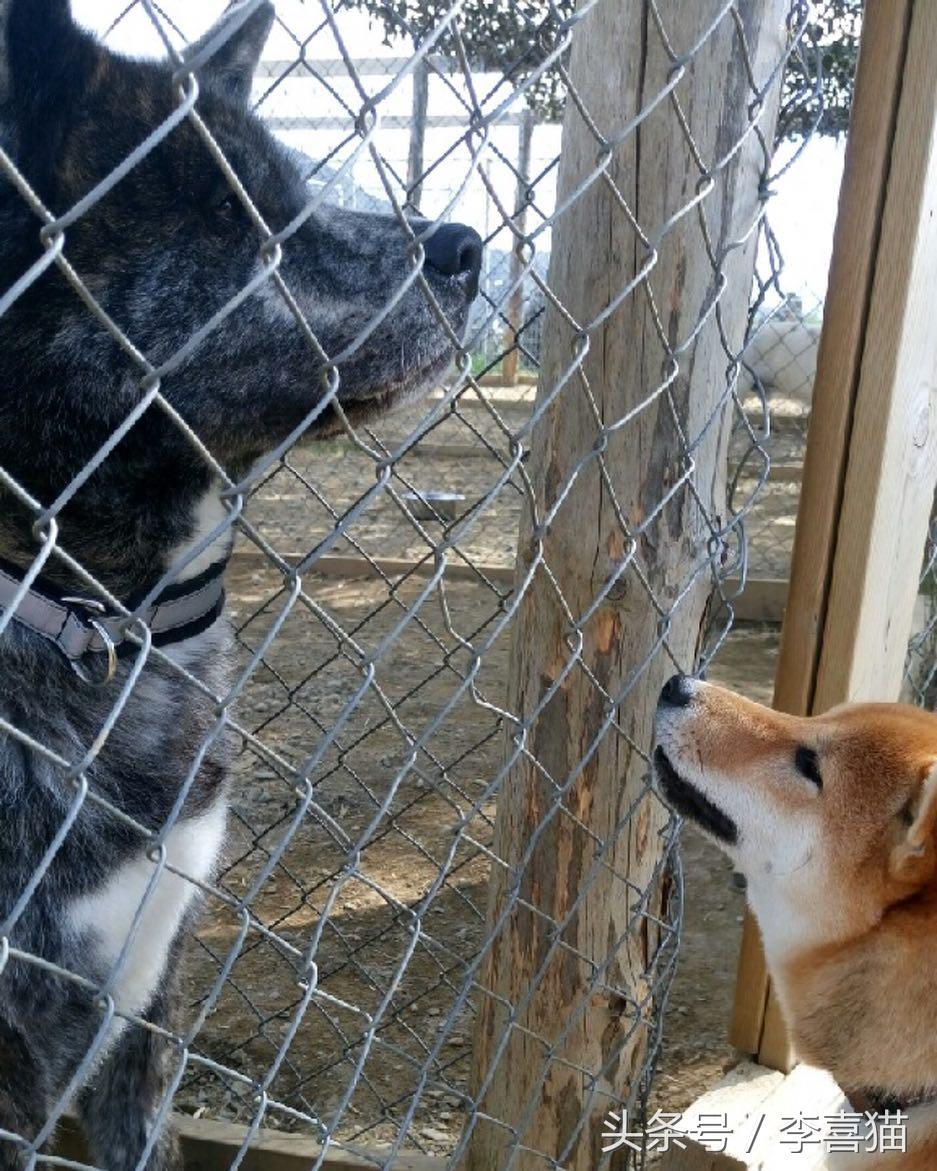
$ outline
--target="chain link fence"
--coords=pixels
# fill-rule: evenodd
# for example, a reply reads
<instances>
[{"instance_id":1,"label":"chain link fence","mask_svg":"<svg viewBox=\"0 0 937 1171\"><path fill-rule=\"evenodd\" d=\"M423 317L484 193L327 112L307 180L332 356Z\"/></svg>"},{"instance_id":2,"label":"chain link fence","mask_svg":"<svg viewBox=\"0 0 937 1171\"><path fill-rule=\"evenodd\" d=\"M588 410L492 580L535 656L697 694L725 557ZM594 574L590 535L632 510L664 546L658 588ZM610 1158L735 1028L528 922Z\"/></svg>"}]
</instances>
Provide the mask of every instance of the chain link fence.
<instances>
[{"instance_id":1,"label":"chain link fence","mask_svg":"<svg viewBox=\"0 0 937 1171\"><path fill-rule=\"evenodd\" d=\"M921 573L919 595L905 669L904 699L932 711L937 709L937 520L932 513L924 554L924 563Z\"/></svg>"},{"instance_id":2,"label":"chain link fence","mask_svg":"<svg viewBox=\"0 0 937 1171\"><path fill-rule=\"evenodd\" d=\"M168 66L141 66L132 91L111 59L94 55L75 118L36 163L20 131L3 132L1 214L31 224L31 250L6 262L0 300L3 349L38 381L49 362L69 416L37 392L28 428L4 398L2 555L16 583L0 617L7 808L35 800L32 820L7 819L19 862L0 902L0 1050L43 1087L26 1110L0 1091L0 1166L35 1166L61 1117L77 1107L93 1141L108 1121L97 1090L148 1068L145 1138L91 1157L105 1167L157 1166L169 1112L242 1124L232 1161L267 1127L296 1132L319 1143L308 1164L327 1168L338 1151L383 1168L411 1149L452 1168L644 1167L643 1127L680 935L682 883L675 823L651 786L651 716L664 678L710 663L726 637L747 572L745 530L767 481L770 406L757 363L808 328L789 302L766 314L765 292L778 284L777 253L764 246L750 314L749 290L770 189L779 80L810 25L807 3L635 5L636 37L605 38L632 105L604 106L584 49L626 16L608 0L512 5L517 56L496 71L470 52L472 22L492 16L483 4L441 2L410 36L361 66L355 42L369 26L343 5L281 0L252 94L253 109L290 147L305 186L298 205L277 200L283 173L257 127L229 119L210 87L240 84L242 36L265 12L256 0L236 4L223 28L181 55L208 22L182 5L135 0L94 21L109 43L133 51L155 34ZM184 150L224 180L210 214L234 215L254 257L248 278L233 265L236 243L183 257L184 225L148 220L163 171ZM234 535L227 585L235 654L226 654L220 621L189 641L158 638L153 607L183 593ZM395 346L389 382L412 383L408 354L443 338L451 372L432 376L425 396L386 418L356 408L364 355ZM306 293L301 260L329 205L387 216L394 242L358 263L370 229L362 219L340 239L349 273ZM439 222L459 217L485 230L480 292L464 331L450 286L428 272ZM90 651L74 662L25 625L35 592L81 612ZM209 834L206 776L231 773L226 840L217 865L188 843L187 825ZM430 112L421 169L407 171L416 68L428 71ZM567 122L536 125L522 150L526 98L548 80ZM609 271L581 270L596 207L615 228ZM141 577L124 557L130 531L158 555ZM89 372L116 395L101 416L85 401ZM268 403L306 387L302 408L266 421ZM289 339L272 357L249 331L276 329ZM33 6L63 41L63 5ZM6 0L10 48L27 6ZM176 486L188 476L205 490L182 506ZM228 390L249 369L251 409ZM712 77L728 78L732 109L722 109ZM175 777L160 806L151 778ZM174 943L187 898L200 904ZM363 318L359 284L378 284ZM262 433L260 454L234 431ZM644 348L615 356L614 336ZM110 213L127 191L133 217ZM69 58L76 77L90 41ZM809 340L791 364L810 367ZM52 202L56 180L75 198ZM188 169L170 181L187 193Z\"/></svg>"},{"instance_id":3,"label":"chain link fence","mask_svg":"<svg viewBox=\"0 0 937 1171\"><path fill-rule=\"evenodd\" d=\"M810 416L823 307L822 298L812 297L808 303L798 294L781 294L770 308L762 307L756 317L742 381L742 403L757 416L766 406L770 419L770 434L764 439L771 466L770 477L758 496L748 527L749 572L752 578L781 584L781 597L789 576L797 511ZM742 480L749 474L738 450L730 454Z\"/></svg>"}]
</instances>

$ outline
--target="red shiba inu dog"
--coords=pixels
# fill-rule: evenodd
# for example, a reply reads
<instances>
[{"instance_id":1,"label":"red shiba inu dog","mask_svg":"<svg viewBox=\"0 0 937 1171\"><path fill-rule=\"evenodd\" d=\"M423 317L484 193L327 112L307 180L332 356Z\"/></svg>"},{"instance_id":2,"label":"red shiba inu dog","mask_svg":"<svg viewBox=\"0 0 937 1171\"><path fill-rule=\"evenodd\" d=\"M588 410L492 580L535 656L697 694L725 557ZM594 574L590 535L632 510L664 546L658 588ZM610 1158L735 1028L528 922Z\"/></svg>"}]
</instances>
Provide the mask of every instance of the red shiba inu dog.
<instances>
[{"instance_id":1,"label":"red shiba inu dog","mask_svg":"<svg viewBox=\"0 0 937 1171\"><path fill-rule=\"evenodd\" d=\"M907 1151L849 1156L834 1166L867 1171L936 1171L937 1161L937 716L899 704L846 705L814 718L798 718L776 712L715 686L675 675L663 688L657 711L655 766L659 787L668 802L717 843L747 878L749 902L762 932L768 965L799 1057L832 1073L856 1110L907 1113Z\"/></svg>"}]
</instances>

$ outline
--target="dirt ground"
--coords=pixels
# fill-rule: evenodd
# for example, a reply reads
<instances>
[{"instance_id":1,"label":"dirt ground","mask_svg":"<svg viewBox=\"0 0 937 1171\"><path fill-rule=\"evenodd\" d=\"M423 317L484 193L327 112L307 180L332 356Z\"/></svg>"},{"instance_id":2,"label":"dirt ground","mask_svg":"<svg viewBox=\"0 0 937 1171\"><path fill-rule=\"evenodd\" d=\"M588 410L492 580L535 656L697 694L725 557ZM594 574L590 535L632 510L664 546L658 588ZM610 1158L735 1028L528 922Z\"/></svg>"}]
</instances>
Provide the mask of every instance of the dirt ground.
<instances>
[{"instance_id":1,"label":"dirt ground","mask_svg":"<svg viewBox=\"0 0 937 1171\"><path fill-rule=\"evenodd\" d=\"M228 586L245 662L263 656L243 687L237 713L246 741L236 769L231 842L219 884L223 897L210 898L187 969L191 1001L205 1016L176 1104L194 1114L246 1121L256 1114L255 1086L262 1078L271 1100L263 1124L313 1133L340 1114L339 1138L364 1145L390 1142L420 1091L406 1145L440 1155L452 1149L462 1124L470 1071L473 998L463 996L484 935L494 803L488 789L505 751L498 713L507 676L510 631L502 626L508 586L482 578L449 581L429 592L426 580L350 579L305 575L301 594L284 589L281 577L243 541ZM397 471L393 491L457 490L477 523L449 528L439 519L412 524L387 490L370 502L366 523L353 511L376 477L373 457L341 443L293 454L248 505L246 519L279 552L298 559L319 548L339 521L345 533L328 552L419 559L456 531L461 563L505 567L512 563L520 495L510 482L492 493L511 454L497 421L481 415L447 419ZM671 998L653 1104L669 1111L681 1110L732 1061L726 1037L743 903L723 858L689 831L684 837L686 917L680 962ZM723 647L710 676L768 700L777 640L774 630L737 628ZM487 455L453 458L451 446L491 449ZM389 444L406 433L406 418L383 440ZM470 647L485 649L475 675Z\"/></svg>"}]
</instances>

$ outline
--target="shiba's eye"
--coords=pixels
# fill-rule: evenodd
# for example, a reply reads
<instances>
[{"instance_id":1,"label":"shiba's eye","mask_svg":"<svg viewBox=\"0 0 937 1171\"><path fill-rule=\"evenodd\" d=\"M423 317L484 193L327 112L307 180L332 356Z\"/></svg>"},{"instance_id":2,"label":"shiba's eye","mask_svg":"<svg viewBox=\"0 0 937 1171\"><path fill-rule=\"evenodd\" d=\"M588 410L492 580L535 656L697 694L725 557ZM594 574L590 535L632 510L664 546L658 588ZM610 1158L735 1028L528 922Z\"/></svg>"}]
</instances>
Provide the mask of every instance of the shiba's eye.
<instances>
[{"instance_id":1,"label":"shiba's eye","mask_svg":"<svg viewBox=\"0 0 937 1171\"><path fill-rule=\"evenodd\" d=\"M818 789L822 789L823 783L816 752L809 748L801 746L796 749L795 756L795 766L800 774L813 783Z\"/></svg>"}]
</instances>

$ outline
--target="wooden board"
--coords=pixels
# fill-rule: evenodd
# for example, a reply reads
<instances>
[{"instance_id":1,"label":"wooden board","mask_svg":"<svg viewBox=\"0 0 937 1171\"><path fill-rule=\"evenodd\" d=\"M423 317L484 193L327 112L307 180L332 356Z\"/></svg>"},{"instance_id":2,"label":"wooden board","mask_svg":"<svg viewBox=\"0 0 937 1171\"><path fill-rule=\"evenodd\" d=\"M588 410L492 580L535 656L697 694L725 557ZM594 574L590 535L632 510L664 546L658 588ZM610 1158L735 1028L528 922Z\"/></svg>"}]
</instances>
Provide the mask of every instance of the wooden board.
<instances>
[{"instance_id":1,"label":"wooden board","mask_svg":"<svg viewBox=\"0 0 937 1171\"><path fill-rule=\"evenodd\" d=\"M174 1115L173 1123L180 1137L186 1171L227 1171L240 1150L248 1131L246 1126ZM260 1129L253 1139L239 1166L240 1171L308 1171L322 1153L322 1146L303 1136ZM375 1171L387 1154L378 1148L361 1148L361 1155L331 1147L322 1163L322 1171ZM87 1153L81 1132L74 1120L68 1119L62 1123L56 1144L56 1155L76 1161L86 1161ZM449 1160L416 1153L403 1153L390 1164L391 1171L445 1171Z\"/></svg>"},{"instance_id":2,"label":"wooden board","mask_svg":"<svg viewBox=\"0 0 937 1171\"><path fill-rule=\"evenodd\" d=\"M792 563L787 621L783 630L774 705L793 714L811 713L842 499L854 407L879 244L911 8L911 0L867 0L862 41L819 350Z\"/></svg>"},{"instance_id":3,"label":"wooden board","mask_svg":"<svg viewBox=\"0 0 937 1171\"><path fill-rule=\"evenodd\" d=\"M913 0L867 0L860 55L819 352L788 595L775 688L775 707L796 714L809 714L848 696L846 691L834 696L831 676L817 692L831 592L859 391L884 401L891 389L861 380L877 270L892 267L894 243L884 234L886 200L892 180L893 146L913 155L920 142L920 100L905 94L905 136L898 145L896 135L907 64L906 57ZM775 1068L790 1069L793 1058L753 922L746 919L730 1038L734 1045ZM912 207L912 188L906 179L889 197L905 201L904 215L914 221L921 209ZM866 460L871 453L870 437L881 416L866 421ZM857 568L854 554L848 567L839 569L840 582ZM862 474L862 461L853 459L853 484ZM836 640L842 654L845 631L842 626ZM856 509L851 507L846 524L856 521ZM899 528L899 517L892 516L891 525ZM887 555L878 547L875 556Z\"/></svg>"},{"instance_id":4,"label":"wooden board","mask_svg":"<svg viewBox=\"0 0 937 1171\"><path fill-rule=\"evenodd\" d=\"M937 286L937 53L937 4L919 1L913 7L903 85L861 365L825 629L813 705L820 712L844 700L895 700L900 693L925 543L937 479L937 332L934 321L934 291Z\"/></svg>"},{"instance_id":5,"label":"wooden board","mask_svg":"<svg viewBox=\"0 0 937 1171\"><path fill-rule=\"evenodd\" d=\"M327 554L318 559L307 572L312 575L353 579L370 578L383 576L394 579L406 576L427 577L435 573L435 564L431 558L420 561L404 558L367 558L357 554ZM787 582L780 579L749 579L742 594L731 602L737 621L779 623L783 617L787 594ZM480 563L475 566L451 557L445 571L446 581L474 581L480 584L486 580L509 589L515 582L515 570L513 566ZM242 543L235 550L232 560L234 568L261 568L272 564L264 553L251 545ZM738 579L728 578L723 586L730 599L739 587ZM300 564L305 554L294 552L280 555L291 565Z\"/></svg>"}]
</instances>

